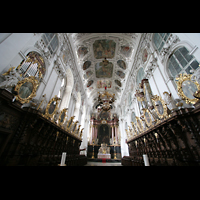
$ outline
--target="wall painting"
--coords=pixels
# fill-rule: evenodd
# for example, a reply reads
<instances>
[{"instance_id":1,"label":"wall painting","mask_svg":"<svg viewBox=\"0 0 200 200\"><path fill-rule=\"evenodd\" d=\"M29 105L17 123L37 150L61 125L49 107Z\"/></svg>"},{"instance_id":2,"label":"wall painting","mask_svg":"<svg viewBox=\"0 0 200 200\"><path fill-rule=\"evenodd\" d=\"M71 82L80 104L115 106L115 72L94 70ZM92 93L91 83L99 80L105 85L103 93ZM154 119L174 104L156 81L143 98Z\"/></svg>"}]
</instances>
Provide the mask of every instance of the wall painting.
<instances>
[{"instance_id":1,"label":"wall painting","mask_svg":"<svg viewBox=\"0 0 200 200\"><path fill-rule=\"evenodd\" d=\"M87 47L79 47L78 52L77 50L77 54L79 58L83 58L88 52L88 51Z\"/></svg>"},{"instance_id":2,"label":"wall painting","mask_svg":"<svg viewBox=\"0 0 200 200\"><path fill-rule=\"evenodd\" d=\"M94 73L90 70L85 73L87 74L84 74L84 79L87 79Z\"/></svg>"},{"instance_id":3,"label":"wall painting","mask_svg":"<svg viewBox=\"0 0 200 200\"><path fill-rule=\"evenodd\" d=\"M90 87L93 83L95 81L91 80L89 82L88 80L87 87Z\"/></svg>"},{"instance_id":4,"label":"wall painting","mask_svg":"<svg viewBox=\"0 0 200 200\"><path fill-rule=\"evenodd\" d=\"M132 47L126 46L121 46L121 51L120 51L124 56L129 57L130 57L130 56L132 52Z\"/></svg>"},{"instance_id":5,"label":"wall painting","mask_svg":"<svg viewBox=\"0 0 200 200\"><path fill-rule=\"evenodd\" d=\"M121 71L117 71L116 73L119 77L120 75L120 78L125 78L125 73L124 73Z\"/></svg>"},{"instance_id":6,"label":"wall painting","mask_svg":"<svg viewBox=\"0 0 200 200\"><path fill-rule=\"evenodd\" d=\"M148 55L148 53L146 49L144 49L142 56L142 61L145 62L146 62Z\"/></svg>"},{"instance_id":7,"label":"wall painting","mask_svg":"<svg viewBox=\"0 0 200 200\"><path fill-rule=\"evenodd\" d=\"M125 70L126 69L126 65L124 61L122 60L118 60L117 63L119 67Z\"/></svg>"},{"instance_id":8,"label":"wall painting","mask_svg":"<svg viewBox=\"0 0 200 200\"><path fill-rule=\"evenodd\" d=\"M84 62L83 66L83 70L85 70L89 68L91 64L91 61L88 61Z\"/></svg>"},{"instance_id":9,"label":"wall painting","mask_svg":"<svg viewBox=\"0 0 200 200\"><path fill-rule=\"evenodd\" d=\"M115 80L115 82L120 88L121 86L121 82L119 80Z\"/></svg>"}]
</instances>

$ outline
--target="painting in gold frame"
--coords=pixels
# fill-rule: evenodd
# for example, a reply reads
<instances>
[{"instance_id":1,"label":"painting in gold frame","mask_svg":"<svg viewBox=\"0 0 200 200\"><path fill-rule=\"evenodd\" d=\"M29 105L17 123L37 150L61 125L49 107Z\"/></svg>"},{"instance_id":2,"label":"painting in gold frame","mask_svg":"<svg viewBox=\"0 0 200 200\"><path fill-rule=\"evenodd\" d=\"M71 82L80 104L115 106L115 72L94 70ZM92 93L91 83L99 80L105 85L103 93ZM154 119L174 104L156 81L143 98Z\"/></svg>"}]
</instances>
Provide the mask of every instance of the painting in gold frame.
<instances>
[{"instance_id":1,"label":"painting in gold frame","mask_svg":"<svg viewBox=\"0 0 200 200\"><path fill-rule=\"evenodd\" d=\"M142 120L138 117L136 116L137 127L138 127L139 132L143 132L143 125Z\"/></svg>"},{"instance_id":2,"label":"painting in gold frame","mask_svg":"<svg viewBox=\"0 0 200 200\"><path fill-rule=\"evenodd\" d=\"M144 119L148 127L151 127L152 125L152 121L151 114L148 109L144 109Z\"/></svg>"},{"instance_id":3,"label":"painting in gold frame","mask_svg":"<svg viewBox=\"0 0 200 200\"><path fill-rule=\"evenodd\" d=\"M138 135L137 134L137 130L136 126L134 122L131 122L133 130L134 136Z\"/></svg>"},{"instance_id":4,"label":"painting in gold frame","mask_svg":"<svg viewBox=\"0 0 200 200\"><path fill-rule=\"evenodd\" d=\"M67 115L66 114L66 113L68 109L66 108L64 108L60 113L58 121L58 125L61 126L62 126L65 121Z\"/></svg>"},{"instance_id":5,"label":"painting in gold frame","mask_svg":"<svg viewBox=\"0 0 200 200\"><path fill-rule=\"evenodd\" d=\"M34 76L30 76L18 82L15 88L15 90L18 94L16 96L16 100L19 100L22 104L26 103L30 103L29 102L32 98L36 96L37 86L38 88L39 82Z\"/></svg>"},{"instance_id":6,"label":"painting in gold frame","mask_svg":"<svg viewBox=\"0 0 200 200\"><path fill-rule=\"evenodd\" d=\"M154 95L152 99L152 100L154 107L155 110L159 118L162 119L168 116L167 112L167 108L166 104L162 98L160 96Z\"/></svg>"},{"instance_id":7,"label":"painting in gold frame","mask_svg":"<svg viewBox=\"0 0 200 200\"><path fill-rule=\"evenodd\" d=\"M51 99L47 105L44 116L48 119L48 118L52 118L56 112L58 108L58 103L59 105L58 101L62 100L56 96L58 95L55 95L55 97Z\"/></svg>"},{"instance_id":8,"label":"painting in gold frame","mask_svg":"<svg viewBox=\"0 0 200 200\"><path fill-rule=\"evenodd\" d=\"M192 74L179 74L179 75L176 79L177 88L178 92L178 95L188 104L194 104L199 100L193 96L195 92L200 90L200 86L197 81L192 81L191 78Z\"/></svg>"}]
</instances>

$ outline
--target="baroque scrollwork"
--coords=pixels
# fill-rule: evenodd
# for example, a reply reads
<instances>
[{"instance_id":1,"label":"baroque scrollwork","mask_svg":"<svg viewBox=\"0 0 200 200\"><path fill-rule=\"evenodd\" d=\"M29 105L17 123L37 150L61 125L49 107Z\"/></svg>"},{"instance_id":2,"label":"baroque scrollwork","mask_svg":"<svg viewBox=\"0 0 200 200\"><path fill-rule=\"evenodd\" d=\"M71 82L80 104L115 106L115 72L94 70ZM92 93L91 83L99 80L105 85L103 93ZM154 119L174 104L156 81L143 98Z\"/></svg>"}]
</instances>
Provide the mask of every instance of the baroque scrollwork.
<instances>
[{"instance_id":1,"label":"baroque scrollwork","mask_svg":"<svg viewBox=\"0 0 200 200\"><path fill-rule=\"evenodd\" d=\"M47 105L45 112L45 113L46 114L42 115L48 119L50 118L51 119L55 114L58 108L58 104L60 103L58 103L61 99L56 96L58 95L55 95L55 97L51 99Z\"/></svg>"},{"instance_id":2,"label":"baroque scrollwork","mask_svg":"<svg viewBox=\"0 0 200 200\"><path fill-rule=\"evenodd\" d=\"M32 98L36 96L37 86L38 88L39 82L34 76L30 76L30 77L24 79L18 82L15 88L16 93L17 91L16 100L18 100L22 103L25 104L23 103L28 103Z\"/></svg>"},{"instance_id":3,"label":"baroque scrollwork","mask_svg":"<svg viewBox=\"0 0 200 200\"><path fill-rule=\"evenodd\" d=\"M200 86L198 82L197 81L193 81L191 80L192 74L179 74L179 75L176 79L177 83L176 81L177 86L178 94L187 104L194 104L199 100L193 96L195 92L200 90Z\"/></svg>"}]
</instances>

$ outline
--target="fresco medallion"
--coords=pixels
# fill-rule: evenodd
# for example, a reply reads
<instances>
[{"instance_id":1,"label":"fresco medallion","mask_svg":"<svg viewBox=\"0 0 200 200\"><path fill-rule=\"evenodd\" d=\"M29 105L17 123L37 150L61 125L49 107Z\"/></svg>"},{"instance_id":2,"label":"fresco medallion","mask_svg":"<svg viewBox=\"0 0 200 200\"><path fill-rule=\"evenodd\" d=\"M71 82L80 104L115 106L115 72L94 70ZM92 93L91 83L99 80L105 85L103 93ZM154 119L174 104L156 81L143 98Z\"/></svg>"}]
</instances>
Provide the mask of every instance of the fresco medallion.
<instances>
[{"instance_id":1,"label":"fresco medallion","mask_svg":"<svg viewBox=\"0 0 200 200\"><path fill-rule=\"evenodd\" d=\"M96 74L96 78L111 78L113 73L113 64L110 62L107 63L109 64L105 64L102 62L98 63L96 63L95 68Z\"/></svg>"},{"instance_id":2,"label":"fresco medallion","mask_svg":"<svg viewBox=\"0 0 200 200\"><path fill-rule=\"evenodd\" d=\"M107 58L113 58L115 54L116 43L112 40L102 39L104 40L97 40L93 43L94 57L97 59L101 59L106 57Z\"/></svg>"}]
</instances>

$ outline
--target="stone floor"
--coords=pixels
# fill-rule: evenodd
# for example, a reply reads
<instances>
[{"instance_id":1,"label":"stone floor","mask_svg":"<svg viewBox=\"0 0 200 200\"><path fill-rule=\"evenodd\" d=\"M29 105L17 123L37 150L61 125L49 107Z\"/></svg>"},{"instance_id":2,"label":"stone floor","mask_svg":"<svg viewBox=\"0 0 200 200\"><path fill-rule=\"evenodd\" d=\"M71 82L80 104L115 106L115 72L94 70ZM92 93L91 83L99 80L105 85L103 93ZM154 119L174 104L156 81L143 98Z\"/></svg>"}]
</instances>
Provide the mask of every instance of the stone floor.
<instances>
[{"instance_id":1,"label":"stone floor","mask_svg":"<svg viewBox=\"0 0 200 200\"><path fill-rule=\"evenodd\" d=\"M87 164L83 166L122 166L120 162L110 163L112 162L101 163L103 162L87 162Z\"/></svg>"}]
</instances>

